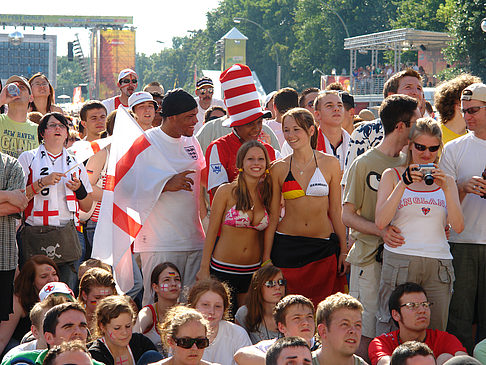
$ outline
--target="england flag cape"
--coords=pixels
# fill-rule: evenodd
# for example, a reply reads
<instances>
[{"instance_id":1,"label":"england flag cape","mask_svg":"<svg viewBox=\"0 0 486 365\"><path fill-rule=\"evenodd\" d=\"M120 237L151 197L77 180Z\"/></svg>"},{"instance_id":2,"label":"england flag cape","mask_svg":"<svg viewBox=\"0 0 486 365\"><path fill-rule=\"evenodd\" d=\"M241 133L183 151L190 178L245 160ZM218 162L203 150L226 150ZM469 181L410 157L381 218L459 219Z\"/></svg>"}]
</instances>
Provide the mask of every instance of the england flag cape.
<instances>
[{"instance_id":1,"label":"england flag cape","mask_svg":"<svg viewBox=\"0 0 486 365\"><path fill-rule=\"evenodd\" d=\"M92 257L97 258L113 266L115 279L120 292L126 292L133 287L132 254L132 245L159 197L167 181L176 174L160 150L151 143L142 129L123 107L118 108L109 157L105 189L103 193L100 214L94 237Z\"/></svg>"}]
</instances>

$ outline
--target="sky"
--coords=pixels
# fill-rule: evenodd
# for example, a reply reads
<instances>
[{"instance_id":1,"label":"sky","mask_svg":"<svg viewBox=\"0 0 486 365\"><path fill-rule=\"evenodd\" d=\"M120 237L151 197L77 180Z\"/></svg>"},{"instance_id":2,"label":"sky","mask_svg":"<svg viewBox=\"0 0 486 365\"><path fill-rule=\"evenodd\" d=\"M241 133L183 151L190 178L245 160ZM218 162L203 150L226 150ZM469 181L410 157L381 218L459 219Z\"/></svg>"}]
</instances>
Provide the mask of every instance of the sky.
<instances>
[{"instance_id":1,"label":"sky","mask_svg":"<svg viewBox=\"0 0 486 365\"><path fill-rule=\"evenodd\" d=\"M67 0L60 1L56 0L25 0L20 3L4 0L2 4L2 14L56 15L133 16L133 25L136 29L136 52L149 55L160 52L163 48L172 47L172 37L188 35L190 30L204 29L206 25L206 13L218 6L220 0L160 0L156 1L98 0L79 0L75 1ZM67 42L75 40L75 34L79 33L79 38L85 55L89 54L89 30L82 28L47 28L44 33L57 35L58 56L67 55ZM43 34L42 29L33 29L27 27L25 31L21 28L16 29L25 34ZM6 27L4 31L0 27L0 33L7 34L14 31L14 27Z\"/></svg>"}]
</instances>

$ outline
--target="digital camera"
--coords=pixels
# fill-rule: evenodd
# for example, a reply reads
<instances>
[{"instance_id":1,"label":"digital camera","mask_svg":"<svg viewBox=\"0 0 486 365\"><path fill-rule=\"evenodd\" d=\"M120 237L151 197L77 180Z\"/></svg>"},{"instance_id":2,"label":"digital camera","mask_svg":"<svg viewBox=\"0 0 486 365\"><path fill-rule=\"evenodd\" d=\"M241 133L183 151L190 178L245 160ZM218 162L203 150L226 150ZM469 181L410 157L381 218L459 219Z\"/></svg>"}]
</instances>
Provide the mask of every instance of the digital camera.
<instances>
[{"instance_id":1,"label":"digital camera","mask_svg":"<svg viewBox=\"0 0 486 365\"><path fill-rule=\"evenodd\" d=\"M435 168L435 167L433 163L430 163L426 164L419 164L418 168L416 170L420 171L423 175L423 179L426 185L432 185L434 182L434 175L433 177L432 172Z\"/></svg>"}]
</instances>

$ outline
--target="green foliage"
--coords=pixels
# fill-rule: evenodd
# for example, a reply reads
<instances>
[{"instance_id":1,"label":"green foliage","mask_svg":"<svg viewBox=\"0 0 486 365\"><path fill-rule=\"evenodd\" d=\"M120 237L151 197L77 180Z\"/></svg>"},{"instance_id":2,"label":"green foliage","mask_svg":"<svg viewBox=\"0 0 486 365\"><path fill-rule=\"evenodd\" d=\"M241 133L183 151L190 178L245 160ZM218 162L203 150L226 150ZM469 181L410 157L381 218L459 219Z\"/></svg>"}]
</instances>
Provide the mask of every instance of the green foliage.
<instances>
[{"instance_id":1,"label":"green foliage","mask_svg":"<svg viewBox=\"0 0 486 365\"><path fill-rule=\"evenodd\" d=\"M449 31L456 39L447 50L448 60L454 67L443 73L443 77L461 70L468 70L486 79L486 35L480 30L479 21L485 16L486 0L221 0L218 8L208 11L206 29L190 31L184 36L173 38L172 47L153 55L137 54L136 64L141 86L155 80L161 82L167 90L179 86L190 92L194 90L194 72L197 67L197 78L203 69L219 70L220 64L214 64L215 43L235 25L248 38L246 60L251 69L256 71L267 93L275 89L276 78L277 52L282 71L281 78L281 87L290 86L298 90L319 84L319 75L312 75L315 68L329 74L334 67L339 75L344 68L349 75L349 52L343 49L347 27L350 37L400 28L411 28L435 31ZM68 62L66 57L58 57L58 93L72 94L72 89L83 81L77 62ZM370 65L371 58L369 53L365 55L358 54L357 66ZM417 61L417 52L402 54L402 61ZM265 31L247 21L236 24L232 20L236 17L245 18L259 24ZM385 57L380 51L379 62Z\"/></svg>"},{"instance_id":2,"label":"green foliage","mask_svg":"<svg viewBox=\"0 0 486 365\"><path fill-rule=\"evenodd\" d=\"M405 28L409 28L432 31L442 32L446 31L447 23L447 14L442 9L439 13L440 8L445 6L445 0L402 0L396 2L398 6L397 9L397 18L391 21L391 25L393 29Z\"/></svg>"},{"instance_id":3,"label":"green foliage","mask_svg":"<svg viewBox=\"0 0 486 365\"><path fill-rule=\"evenodd\" d=\"M56 96L66 94L72 97L74 88L85 82L79 64L76 60L72 61L68 61L67 56L61 56L57 58L57 86L55 90Z\"/></svg>"},{"instance_id":4,"label":"green foliage","mask_svg":"<svg viewBox=\"0 0 486 365\"><path fill-rule=\"evenodd\" d=\"M449 30L454 39L450 46L446 49L446 56L455 69L464 69L482 78L482 80L486 80L486 34L480 29L480 21L485 17L486 0L456 0L453 8L453 12L449 28Z\"/></svg>"}]
</instances>

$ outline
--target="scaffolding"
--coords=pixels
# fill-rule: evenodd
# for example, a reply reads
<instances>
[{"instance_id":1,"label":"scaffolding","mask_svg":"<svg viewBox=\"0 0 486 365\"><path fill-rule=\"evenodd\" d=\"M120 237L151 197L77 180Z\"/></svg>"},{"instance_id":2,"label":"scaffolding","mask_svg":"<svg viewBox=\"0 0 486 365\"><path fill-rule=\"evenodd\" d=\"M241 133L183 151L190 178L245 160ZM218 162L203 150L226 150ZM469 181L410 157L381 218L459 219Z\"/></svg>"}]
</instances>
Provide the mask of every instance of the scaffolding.
<instances>
[{"instance_id":1,"label":"scaffolding","mask_svg":"<svg viewBox=\"0 0 486 365\"><path fill-rule=\"evenodd\" d=\"M367 53L371 50L371 68L374 69L378 66L378 52L390 50L394 52L394 70L397 70L401 62L401 52L411 50L440 50L446 47L452 39L447 33L410 29L412 28L403 28L394 30L346 38L344 41L344 49L350 51L350 74L351 92L354 94L362 90L357 90L353 72L357 68L356 63L357 53ZM372 73L369 87L364 88L371 94L381 93L380 83Z\"/></svg>"}]
</instances>

